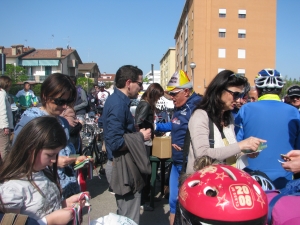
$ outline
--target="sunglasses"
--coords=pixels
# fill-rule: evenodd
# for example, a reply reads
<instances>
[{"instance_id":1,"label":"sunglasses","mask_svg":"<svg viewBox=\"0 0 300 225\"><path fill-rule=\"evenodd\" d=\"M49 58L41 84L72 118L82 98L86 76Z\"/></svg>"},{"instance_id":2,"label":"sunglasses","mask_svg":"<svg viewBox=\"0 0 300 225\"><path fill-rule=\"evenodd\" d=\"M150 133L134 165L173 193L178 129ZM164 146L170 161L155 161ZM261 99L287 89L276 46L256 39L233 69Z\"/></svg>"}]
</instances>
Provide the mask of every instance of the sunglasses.
<instances>
[{"instance_id":1,"label":"sunglasses","mask_svg":"<svg viewBox=\"0 0 300 225\"><path fill-rule=\"evenodd\" d=\"M170 96L174 97L179 93L184 90L182 89L178 91L171 91L168 93Z\"/></svg>"},{"instance_id":2,"label":"sunglasses","mask_svg":"<svg viewBox=\"0 0 300 225\"><path fill-rule=\"evenodd\" d=\"M54 104L56 104L58 106L68 105L74 102L74 98L66 99L57 98L53 98Z\"/></svg>"},{"instance_id":3,"label":"sunglasses","mask_svg":"<svg viewBox=\"0 0 300 225\"><path fill-rule=\"evenodd\" d=\"M240 98L243 98L245 94L243 93L245 92L234 92L230 90L226 89L225 90L231 94L233 96L234 100L236 100Z\"/></svg>"},{"instance_id":4,"label":"sunglasses","mask_svg":"<svg viewBox=\"0 0 300 225\"><path fill-rule=\"evenodd\" d=\"M294 100L295 99L299 100L300 98L300 96L291 96L290 99Z\"/></svg>"}]
</instances>

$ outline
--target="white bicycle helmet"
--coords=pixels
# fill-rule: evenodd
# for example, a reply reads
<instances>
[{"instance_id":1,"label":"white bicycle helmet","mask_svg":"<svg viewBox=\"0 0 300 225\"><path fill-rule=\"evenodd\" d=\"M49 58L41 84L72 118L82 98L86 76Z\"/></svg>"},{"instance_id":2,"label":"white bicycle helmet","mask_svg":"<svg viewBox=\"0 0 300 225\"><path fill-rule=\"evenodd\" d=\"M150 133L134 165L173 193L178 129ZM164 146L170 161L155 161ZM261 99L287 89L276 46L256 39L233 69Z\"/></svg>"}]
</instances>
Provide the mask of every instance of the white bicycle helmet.
<instances>
[{"instance_id":1,"label":"white bicycle helmet","mask_svg":"<svg viewBox=\"0 0 300 225\"><path fill-rule=\"evenodd\" d=\"M105 87L105 83L101 81L102 82L99 82L98 86L101 87Z\"/></svg>"},{"instance_id":2,"label":"white bicycle helmet","mask_svg":"<svg viewBox=\"0 0 300 225\"><path fill-rule=\"evenodd\" d=\"M275 186L274 186L270 180L262 176L253 174L253 175L250 176L259 183L264 191L272 190L276 190Z\"/></svg>"},{"instance_id":3,"label":"white bicycle helmet","mask_svg":"<svg viewBox=\"0 0 300 225\"><path fill-rule=\"evenodd\" d=\"M274 89L282 89L285 83L282 78L281 74L276 70L274 69L263 69L258 73L257 77L254 81L257 88L261 88L261 89L265 88Z\"/></svg>"}]
</instances>

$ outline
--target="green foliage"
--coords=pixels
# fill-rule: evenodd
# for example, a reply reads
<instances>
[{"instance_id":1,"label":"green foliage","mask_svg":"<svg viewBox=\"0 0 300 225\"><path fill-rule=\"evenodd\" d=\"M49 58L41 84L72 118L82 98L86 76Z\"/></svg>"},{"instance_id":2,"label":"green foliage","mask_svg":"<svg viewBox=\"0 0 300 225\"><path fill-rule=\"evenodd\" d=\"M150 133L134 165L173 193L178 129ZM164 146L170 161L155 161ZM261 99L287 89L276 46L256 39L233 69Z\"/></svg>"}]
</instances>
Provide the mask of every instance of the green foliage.
<instances>
[{"instance_id":1,"label":"green foliage","mask_svg":"<svg viewBox=\"0 0 300 225\"><path fill-rule=\"evenodd\" d=\"M94 87L94 83L93 79L90 78L80 77L77 80L77 85L81 85L83 88L84 89L89 93L90 90Z\"/></svg>"},{"instance_id":2,"label":"green foliage","mask_svg":"<svg viewBox=\"0 0 300 225\"><path fill-rule=\"evenodd\" d=\"M281 99L282 98L287 94L287 90L290 86L295 85L299 85L300 87L300 81L294 78L292 81L292 79L287 77L288 76L285 76L284 81L286 82L284 86L280 95Z\"/></svg>"},{"instance_id":3,"label":"green foliage","mask_svg":"<svg viewBox=\"0 0 300 225\"><path fill-rule=\"evenodd\" d=\"M36 96L40 96L41 89L41 85L43 84L38 84L40 83L32 85L31 84L31 89L34 93Z\"/></svg>"},{"instance_id":4,"label":"green foliage","mask_svg":"<svg viewBox=\"0 0 300 225\"><path fill-rule=\"evenodd\" d=\"M144 83L149 83L149 81L148 77L144 77L143 80Z\"/></svg>"},{"instance_id":5,"label":"green foliage","mask_svg":"<svg viewBox=\"0 0 300 225\"><path fill-rule=\"evenodd\" d=\"M113 86L113 82L107 81L109 82L105 82L105 89L107 89L111 87L112 84Z\"/></svg>"},{"instance_id":6,"label":"green foliage","mask_svg":"<svg viewBox=\"0 0 300 225\"><path fill-rule=\"evenodd\" d=\"M6 64L6 70L5 75L9 76L12 80L12 84L18 83L19 82L23 82L27 80L28 78L27 74L27 70L24 68L20 66L15 66L11 64Z\"/></svg>"},{"instance_id":7,"label":"green foliage","mask_svg":"<svg viewBox=\"0 0 300 225\"><path fill-rule=\"evenodd\" d=\"M10 87L9 93L13 95L16 95L19 90L23 89L23 85L13 84L12 83L11 89Z\"/></svg>"}]
</instances>

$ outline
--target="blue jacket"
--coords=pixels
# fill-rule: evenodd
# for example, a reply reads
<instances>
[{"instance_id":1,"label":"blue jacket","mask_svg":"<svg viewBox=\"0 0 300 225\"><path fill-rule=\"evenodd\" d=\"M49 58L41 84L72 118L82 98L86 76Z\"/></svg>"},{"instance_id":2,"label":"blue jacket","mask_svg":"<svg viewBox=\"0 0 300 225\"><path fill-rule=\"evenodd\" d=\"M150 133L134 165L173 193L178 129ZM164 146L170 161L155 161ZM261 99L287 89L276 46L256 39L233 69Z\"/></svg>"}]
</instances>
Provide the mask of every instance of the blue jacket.
<instances>
[{"instance_id":1,"label":"blue jacket","mask_svg":"<svg viewBox=\"0 0 300 225\"><path fill-rule=\"evenodd\" d=\"M157 123L156 126L156 130L165 132L171 130L171 134L172 144L175 144L182 148L183 148L184 142L189 120L197 104L201 101L201 97L197 94L193 93L188 99L186 103L181 107L179 108L175 108L174 111L173 117L169 123ZM174 163L178 165L182 164L183 160L183 151L179 151L175 150L172 146L172 159Z\"/></svg>"},{"instance_id":2,"label":"blue jacket","mask_svg":"<svg viewBox=\"0 0 300 225\"><path fill-rule=\"evenodd\" d=\"M125 141L123 137L124 133L132 133L136 131L134 125L134 120L132 115L130 111L130 99L123 93L119 89L115 88L113 94L108 97L105 103L105 107L103 109L103 113L98 123L99 127L103 127L104 136L105 144L108 156L108 159L113 160L113 152L118 150L124 145Z\"/></svg>"},{"instance_id":3,"label":"blue jacket","mask_svg":"<svg viewBox=\"0 0 300 225\"><path fill-rule=\"evenodd\" d=\"M300 118L298 110L295 108L278 100L270 100L266 99L251 103L246 104L241 107L235 120L237 139L238 142L252 136L267 140L267 148L260 152L257 158L248 158L249 167L248 168L252 170L259 170L267 174L268 177L273 181L276 188L283 188L288 181L292 179L292 173L284 170L278 160L280 158L280 154L285 154L293 149L300 149Z\"/></svg>"}]
</instances>

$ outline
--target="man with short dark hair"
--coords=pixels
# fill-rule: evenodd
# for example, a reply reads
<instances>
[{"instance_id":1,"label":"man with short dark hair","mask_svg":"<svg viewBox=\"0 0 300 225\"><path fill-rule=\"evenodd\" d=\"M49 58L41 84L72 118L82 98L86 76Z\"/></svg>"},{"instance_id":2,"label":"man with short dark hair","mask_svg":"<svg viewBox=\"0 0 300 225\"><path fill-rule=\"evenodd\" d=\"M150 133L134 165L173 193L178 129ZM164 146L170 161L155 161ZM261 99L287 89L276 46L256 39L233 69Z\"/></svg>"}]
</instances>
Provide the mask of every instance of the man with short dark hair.
<instances>
[{"instance_id":1,"label":"man with short dark hair","mask_svg":"<svg viewBox=\"0 0 300 225\"><path fill-rule=\"evenodd\" d=\"M38 102L38 100L33 91L31 90L30 89L30 83L28 82L24 82L24 88L17 93L16 96L18 99L20 105L23 111L24 111L28 108L32 106L36 106Z\"/></svg>"},{"instance_id":2,"label":"man with short dark hair","mask_svg":"<svg viewBox=\"0 0 300 225\"><path fill-rule=\"evenodd\" d=\"M131 150L125 142L124 136L127 134L137 134L136 144L141 143L141 146L145 148L144 143L145 140L149 140L151 136L151 129L141 129L140 132L136 132L133 118L130 111L130 99L136 99L142 87L142 76L140 73L138 68L130 65L126 65L118 69L115 79L115 86L114 93L107 98L103 111L103 115L99 119L99 127L103 127L105 144L108 156L108 161L105 169L106 171L107 179L115 195L118 208L117 213L133 220L139 225L141 195L139 190L133 190L129 184L125 184L123 178L119 175L127 171L131 171L130 166L126 163L126 171L119 171L117 166L120 162L120 156L121 156L129 152L131 155ZM149 172L150 170L150 165L149 158L145 156L149 163ZM143 151L143 149L139 149L139 151ZM115 179L120 178L120 181ZM146 150L144 150L146 156ZM125 189L126 195L124 192Z\"/></svg>"},{"instance_id":3,"label":"man with short dark hair","mask_svg":"<svg viewBox=\"0 0 300 225\"><path fill-rule=\"evenodd\" d=\"M300 107L300 86L298 85L294 85L290 87L289 87L287 91L287 95L290 99L290 104L297 108L298 110Z\"/></svg>"}]
</instances>

